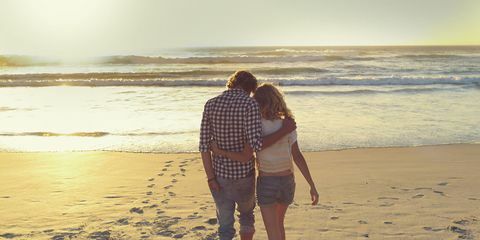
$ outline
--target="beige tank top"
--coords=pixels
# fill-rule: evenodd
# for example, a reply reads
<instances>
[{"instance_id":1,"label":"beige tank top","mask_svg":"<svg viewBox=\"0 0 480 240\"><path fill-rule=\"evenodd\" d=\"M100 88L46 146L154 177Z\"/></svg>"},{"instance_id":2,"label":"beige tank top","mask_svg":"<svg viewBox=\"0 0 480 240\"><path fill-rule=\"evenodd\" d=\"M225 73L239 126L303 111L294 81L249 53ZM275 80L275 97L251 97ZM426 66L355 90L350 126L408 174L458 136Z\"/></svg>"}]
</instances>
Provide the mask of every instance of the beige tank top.
<instances>
[{"instance_id":1,"label":"beige tank top","mask_svg":"<svg viewBox=\"0 0 480 240\"><path fill-rule=\"evenodd\" d=\"M297 134L295 130L269 147L258 152L257 153L257 166L260 171L267 172L279 172L287 170L291 170L293 173L293 163L291 155L291 147L297 140ZM264 136L268 135L277 131L281 128L283 121L282 119L268 120L262 118L262 128Z\"/></svg>"}]
</instances>

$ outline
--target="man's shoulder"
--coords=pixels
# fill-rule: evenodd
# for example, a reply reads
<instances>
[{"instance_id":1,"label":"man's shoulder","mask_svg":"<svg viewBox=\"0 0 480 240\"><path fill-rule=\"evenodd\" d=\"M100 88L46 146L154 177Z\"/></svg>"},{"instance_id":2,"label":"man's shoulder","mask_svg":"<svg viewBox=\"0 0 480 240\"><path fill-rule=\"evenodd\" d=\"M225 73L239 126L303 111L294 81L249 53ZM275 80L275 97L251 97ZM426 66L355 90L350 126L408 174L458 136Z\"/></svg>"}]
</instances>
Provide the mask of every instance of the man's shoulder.
<instances>
[{"instance_id":1,"label":"man's shoulder","mask_svg":"<svg viewBox=\"0 0 480 240\"><path fill-rule=\"evenodd\" d=\"M258 104L255 99L247 95L242 94L232 95L226 94L225 92L221 94L210 99L205 103L205 107L212 107L218 104L224 105L226 103L230 103L242 109L242 106L248 108L258 106Z\"/></svg>"},{"instance_id":2,"label":"man's shoulder","mask_svg":"<svg viewBox=\"0 0 480 240\"><path fill-rule=\"evenodd\" d=\"M246 96L245 101L246 104L251 107L257 107L258 105L257 101L252 97Z\"/></svg>"},{"instance_id":3,"label":"man's shoulder","mask_svg":"<svg viewBox=\"0 0 480 240\"><path fill-rule=\"evenodd\" d=\"M220 96L221 98L221 95L218 95L218 96L211 98L206 101L205 106L209 106L213 104L217 101Z\"/></svg>"},{"instance_id":4,"label":"man's shoulder","mask_svg":"<svg viewBox=\"0 0 480 240\"><path fill-rule=\"evenodd\" d=\"M237 95L236 95L234 99L231 100L236 101L238 101L243 103L252 104L257 104L256 100L252 97L249 96L245 94L239 94Z\"/></svg>"}]
</instances>

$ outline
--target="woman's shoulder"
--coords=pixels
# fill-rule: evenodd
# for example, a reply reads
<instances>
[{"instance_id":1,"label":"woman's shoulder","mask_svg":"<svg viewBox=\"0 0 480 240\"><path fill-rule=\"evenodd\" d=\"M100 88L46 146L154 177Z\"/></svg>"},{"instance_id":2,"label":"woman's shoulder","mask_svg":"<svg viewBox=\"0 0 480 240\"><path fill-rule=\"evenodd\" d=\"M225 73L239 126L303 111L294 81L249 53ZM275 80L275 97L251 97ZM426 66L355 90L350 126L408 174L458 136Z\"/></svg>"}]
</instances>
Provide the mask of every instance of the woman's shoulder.
<instances>
[{"instance_id":1,"label":"woman's shoulder","mask_svg":"<svg viewBox=\"0 0 480 240\"><path fill-rule=\"evenodd\" d=\"M279 118L275 119L266 119L262 117L261 120L263 122L268 122L272 123L277 122L281 122L279 123L283 122L284 119Z\"/></svg>"},{"instance_id":2,"label":"woman's shoulder","mask_svg":"<svg viewBox=\"0 0 480 240\"><path fill-rule=\"evenodd\" d=\"M268 119L262 118L261 121L264 126L270 126L272 127L281 125L279 126L281 126L283 122L283 119Z\"/></svg>"}]
</instances>

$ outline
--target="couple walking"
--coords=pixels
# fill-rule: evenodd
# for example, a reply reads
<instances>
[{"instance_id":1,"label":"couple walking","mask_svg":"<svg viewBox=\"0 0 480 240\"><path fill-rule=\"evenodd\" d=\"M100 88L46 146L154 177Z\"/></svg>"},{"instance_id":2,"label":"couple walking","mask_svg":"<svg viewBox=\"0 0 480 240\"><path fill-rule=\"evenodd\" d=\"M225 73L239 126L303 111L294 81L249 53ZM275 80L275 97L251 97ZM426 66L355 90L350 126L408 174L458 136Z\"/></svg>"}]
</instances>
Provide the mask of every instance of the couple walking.
<instances>
[{"instance_id":1,"label":"couple walking","mask_svg":"<svg viewBox=\"0 0 480 240\"><path fill-rule=\"evenodd\" d=\"M221 240L230 240L235 236L234 221L235 206L239 212L240 232L241 239L252 239L255 231L254 224L255 192L256 185L256 199L260 208L269 240L285 240L284 218L288 207L293 201L295 189L295 182L293 172L293 161L309 184L312 204L318 204L318 194L304 158L298 147L296 130L296 125L291 112L287 107L282 94L276 87L270 84L263 84L257 87L257 79L248 71L237 71L229 79L227 83L228 89L218 96L211 99L205 104L201 126L199 147L208 181L209 187L216 205L219 227L218 232ZM255 164L258 169L258 178L255 182Z\"/></svg>"}]
</instances>

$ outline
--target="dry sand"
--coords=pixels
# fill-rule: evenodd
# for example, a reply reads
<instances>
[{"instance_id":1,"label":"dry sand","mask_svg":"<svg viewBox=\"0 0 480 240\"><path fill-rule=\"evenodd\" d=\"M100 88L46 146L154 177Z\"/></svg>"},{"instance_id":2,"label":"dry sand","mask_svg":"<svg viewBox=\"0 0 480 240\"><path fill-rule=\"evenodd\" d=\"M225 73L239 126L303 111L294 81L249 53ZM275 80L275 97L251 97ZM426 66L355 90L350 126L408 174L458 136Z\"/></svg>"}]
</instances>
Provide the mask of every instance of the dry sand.
<instances>
[{"instance_id":1,"label":"dry sand","mask_svg":"<svg viewBox=\"0 0 480 240\"><path fill-rule=\"evenodd\" d=\"M199 154L156 154L93 152L76 152L72 153L0 153L0 238L27 239L170 239L174 238L193 239L215 239L215 208L208 190ZM287 239L480 239L480 145L446 145L423 147L361 149L309 153L305 154L320 195L320 204L312 207L309 202L308 187L302 175L296 174L297 186L295 202L287 212L286 225ZM267 239L260 214L257 208L256 239Z\"/></svg>"}]
</instances>

